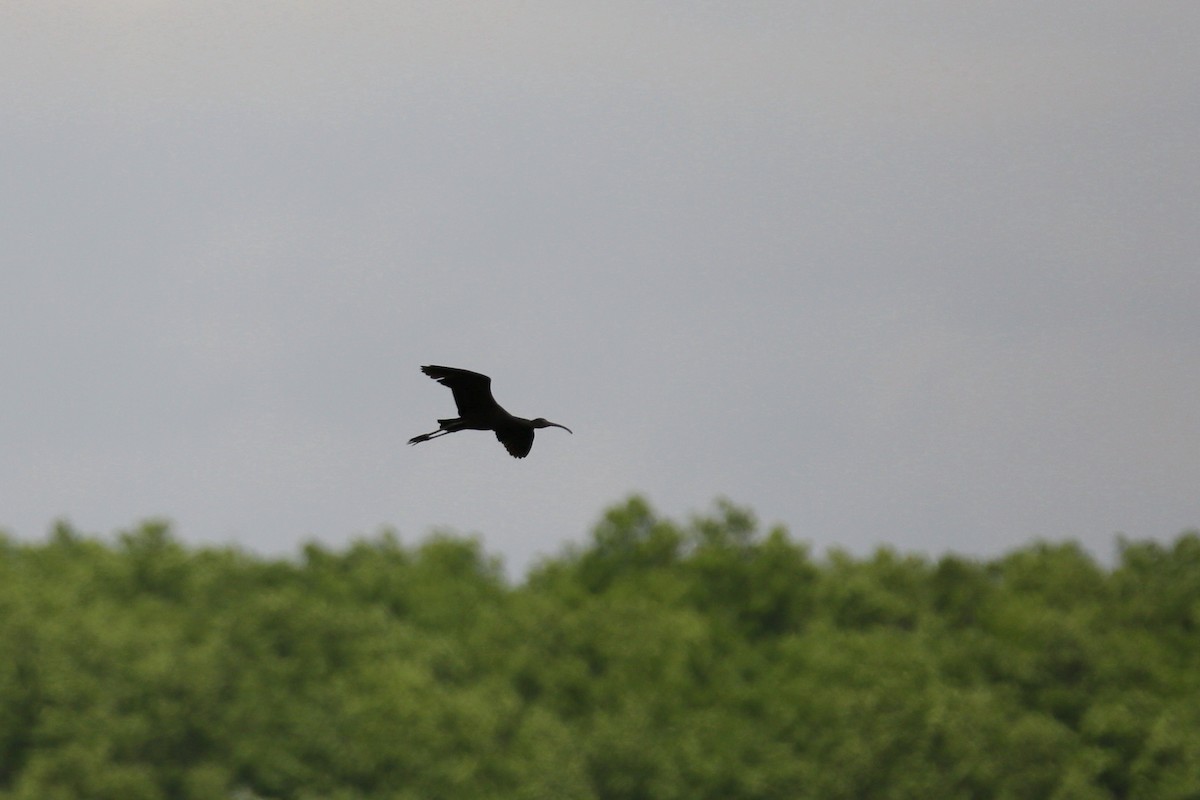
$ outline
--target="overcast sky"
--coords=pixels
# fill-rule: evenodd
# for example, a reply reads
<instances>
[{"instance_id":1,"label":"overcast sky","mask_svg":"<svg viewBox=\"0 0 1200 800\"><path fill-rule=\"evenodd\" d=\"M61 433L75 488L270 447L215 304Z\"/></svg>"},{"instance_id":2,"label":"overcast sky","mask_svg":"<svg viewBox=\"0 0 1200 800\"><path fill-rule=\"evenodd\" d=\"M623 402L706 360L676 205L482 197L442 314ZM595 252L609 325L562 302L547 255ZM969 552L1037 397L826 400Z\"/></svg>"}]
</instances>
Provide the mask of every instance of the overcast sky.
<instances>
[{"instance_id":1,"label":"overcast sky","mask_svg":"<svg viewBox=\"0 0 1200 800\"><path fill-rule=\"evenodd\" d=\"M260 554L294 554L310 538L334 548L390 525L410 544L438 528L477 534L514 572L585 537L605 507L641 492L663 513L683 518L723 495L814 546L993 556L1036 539L1078 539L1100 558L1112 556L1115 534L1168 541L1200 521L1200 3L1091 0L989 3L737 2L182 2L118 1L5 4L0 20L0 529L33 540L60 517L100 535L165 516L185 542L235 544ZM541 430L529 458L514 461L489 434L469 431L410 448L404 442L454 412L451 393L418 371L431 362L489 373L497 399L518 416L545 416L576 431Z\"/></svg>"}]
</instances>

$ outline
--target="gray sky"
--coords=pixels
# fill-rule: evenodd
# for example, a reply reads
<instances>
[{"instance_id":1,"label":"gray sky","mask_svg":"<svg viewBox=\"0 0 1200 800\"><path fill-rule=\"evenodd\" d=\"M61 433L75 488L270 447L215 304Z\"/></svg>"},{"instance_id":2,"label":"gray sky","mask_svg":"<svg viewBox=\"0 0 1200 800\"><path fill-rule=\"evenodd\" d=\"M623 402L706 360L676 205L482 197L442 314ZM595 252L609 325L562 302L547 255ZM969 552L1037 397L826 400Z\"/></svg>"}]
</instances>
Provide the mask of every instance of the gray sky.
<instances>
[{"instance_id":1,"label":"gray sky","mask_svg":"<svg viewBox=\"0 0 1200 800\"><path fill-rule=\"evenodd\" d=\"M819 3L787 2L172 2L8 3L0 13L0 528L36 538L58 517L103 534L153 516L172 519L181 538L283 555L312 537L334 547L392 525L411 543L440 527L476 534L518 574L534 558L583 539L603 509L636 490L673 517L706 510L723 495L814 545L993 555L1037 538L1078 538L1100 557L1111 555L1114 533L1165 540L1200 524L1200 7L1196 2ZM451 393L417 371L428 362L490 373L498 400L519 416L545 416L576 431L542 430L529 459L513 461L489 434L467 432L410 448L404 442L453 412Z\"/></svg>"}]
</instances>

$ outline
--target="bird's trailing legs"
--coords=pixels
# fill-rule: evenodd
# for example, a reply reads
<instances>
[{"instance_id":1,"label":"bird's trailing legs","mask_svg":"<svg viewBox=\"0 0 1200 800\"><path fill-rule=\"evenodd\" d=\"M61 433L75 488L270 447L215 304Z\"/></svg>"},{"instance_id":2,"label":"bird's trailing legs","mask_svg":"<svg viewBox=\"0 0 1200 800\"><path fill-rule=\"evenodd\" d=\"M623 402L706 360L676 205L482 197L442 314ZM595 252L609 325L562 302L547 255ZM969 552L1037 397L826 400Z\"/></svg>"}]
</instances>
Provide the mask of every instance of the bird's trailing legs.
<instances>
[{"instance_id":1,"label":"bird's trailing legs","mask_svg":"<svg viewBox=\"0 0 1200 800\"><path fill-rule=\"evenodd\" d=\"M447 418L438 420L440 427L438 430L411 438L408 443L412 445L458 431L463 428L462 420L458 418Z\"/></svg>"},{"instance_id":2,"label":"bird's trailing legs","mask_svg":"<svg viewBox=\"0 0 1200 800\"><path fill-rule=\"evenodd\" d=\"M416 436L407 441L409 445L414 445L418 443L427 441L438 436L448 433L448 431L439 430L434 432L429 433Z\"/></svg>"},{"instance_id":3,"label":"bird's trailing legs","mask_svg":"<svg viewBox=\"0 0 1200 800\"><path fill-rule=\"evenodd\" d=\"M414 437L408 441L408 444L412 445L445 435L454 431L447 429L439 429L439 430Z\"/></svg>"}]
</instances>

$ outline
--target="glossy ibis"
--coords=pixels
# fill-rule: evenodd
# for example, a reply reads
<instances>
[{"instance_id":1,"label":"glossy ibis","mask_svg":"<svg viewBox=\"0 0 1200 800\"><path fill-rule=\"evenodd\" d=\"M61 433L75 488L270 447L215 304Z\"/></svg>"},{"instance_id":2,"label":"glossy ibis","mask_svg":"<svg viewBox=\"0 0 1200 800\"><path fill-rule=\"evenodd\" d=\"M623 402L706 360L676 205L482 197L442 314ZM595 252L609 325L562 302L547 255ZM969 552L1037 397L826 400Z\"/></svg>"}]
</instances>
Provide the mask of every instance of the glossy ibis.
<instances>
[{"instance_id":1,"label":"glossy ibis","mask_svg":"<svg viewBox=\"0 0 1200 800\"><path fill-rule=\"evenodd\" d=\"M460 417L438 420L440 428L433 432L414 437L407 443L415 444L461 430L491 430L514 458L524 458L532 449L535 428L558 427L571 432L568 427L539 418L530 420L514 416L501 407L495 400L491 392L491 379L487 376L467 370L442 366L429 365L420 367L422 372L451 389Z\"/></svg>"}]
</instances>

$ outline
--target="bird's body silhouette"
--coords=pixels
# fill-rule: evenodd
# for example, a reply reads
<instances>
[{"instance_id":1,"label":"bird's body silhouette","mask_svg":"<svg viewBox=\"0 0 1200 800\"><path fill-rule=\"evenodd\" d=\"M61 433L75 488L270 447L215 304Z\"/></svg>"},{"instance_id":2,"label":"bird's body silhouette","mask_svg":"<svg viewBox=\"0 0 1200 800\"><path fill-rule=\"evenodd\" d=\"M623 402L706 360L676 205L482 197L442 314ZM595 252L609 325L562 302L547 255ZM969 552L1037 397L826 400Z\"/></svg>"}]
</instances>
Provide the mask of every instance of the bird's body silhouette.
<instances>
[{"instance_id":1,"label":"bird's body silhouette","mask_svg":"<svg viewBox=\"0 0 1200 800\"><path fill-rule=\"evenodd\" d=\"M511 456L522 459L530 452L534 439L535 428L559 427L571 432L568 427L539 418L530 420L514 416L501 407L491 395L491 378L479 373L451 367L429 365L420 367L422 372L451 389L459 414L457 418L439 419L439 430L414 437L407 443L415 444L462 430L492 430Z\"/></svg>"}]
</instances>

